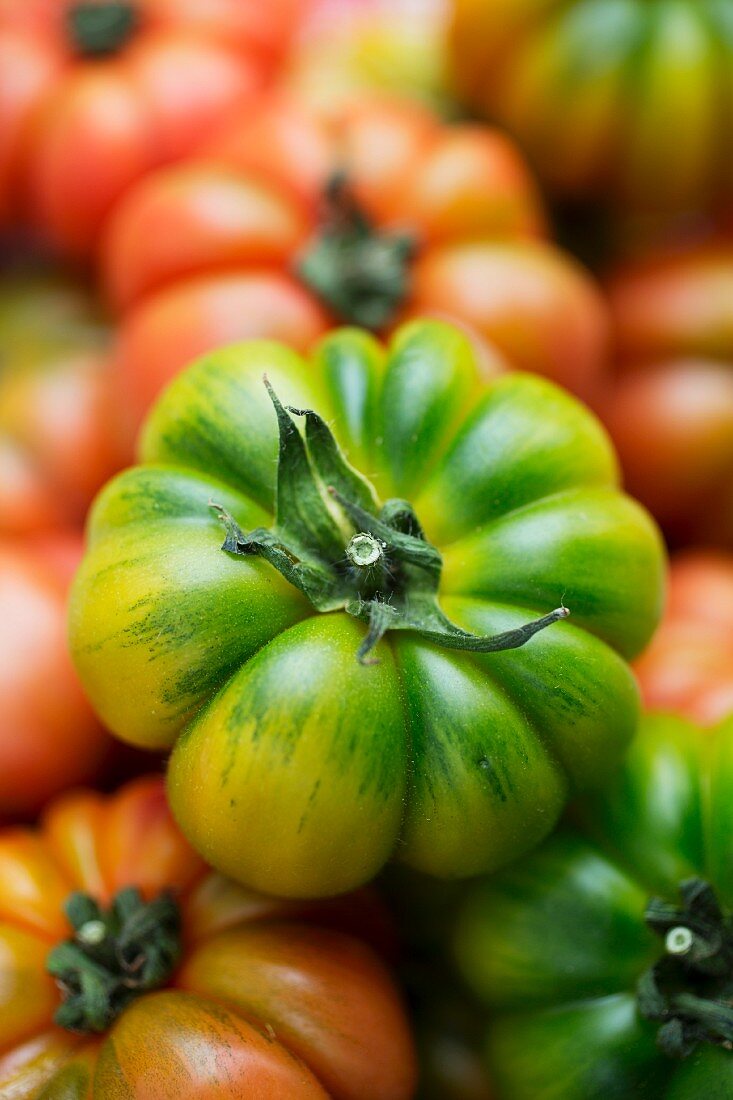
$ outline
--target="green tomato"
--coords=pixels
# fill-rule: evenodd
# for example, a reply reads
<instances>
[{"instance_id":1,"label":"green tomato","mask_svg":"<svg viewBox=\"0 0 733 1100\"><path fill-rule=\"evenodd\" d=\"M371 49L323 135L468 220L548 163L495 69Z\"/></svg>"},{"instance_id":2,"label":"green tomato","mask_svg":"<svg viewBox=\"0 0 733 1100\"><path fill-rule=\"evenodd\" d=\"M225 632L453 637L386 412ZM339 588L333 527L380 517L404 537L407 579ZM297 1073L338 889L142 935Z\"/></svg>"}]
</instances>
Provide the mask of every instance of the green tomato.
<instances>
[{"instance_id":1,"label":"green tomato","mask_svg":"<svg viewBox=\"0 0 733 1100\"><path fill-rule=\"evenodd\" d=\"M70 634L77 667L99 714L117 735L137 745L173 749L169 770L170 802L187 837L214 866L264 892L295 896L338 894L370 879L391 856L437 876L468 876L500 866L531 848L552 829L570 793L596 782L621 758L637 723L637 691L626 661L646 643L660 615L663 555L657 530L645 512L618 491L616 460L601 426L577 401L541 378L516 374L482 384L468 339L440 322L417 322L400 329L387 352L370 336L348 328L328 336L308 363L282 346L262 341L216 351L179 376L159 401L142 435L141 465L122 474L100 495L90 519L88 555L74 586Z\"/></svg>"},{"instance_id":2,"label":"green tomato","mask_svg":"<svg viewBox=\"0 0 733 1100\"><path fill-rule=\"evenodd\" d=\"M711 735L678 717L647 717L624 766L601 793L580 803L575 826L559 833L511 869L472 888L457 925L456 948L463 975L491 1011L486 1046L488 1062L500 1096L513 1100L701 1100L724 1100L733 1094L733 719Z\"/></svg>"}]
</instances>

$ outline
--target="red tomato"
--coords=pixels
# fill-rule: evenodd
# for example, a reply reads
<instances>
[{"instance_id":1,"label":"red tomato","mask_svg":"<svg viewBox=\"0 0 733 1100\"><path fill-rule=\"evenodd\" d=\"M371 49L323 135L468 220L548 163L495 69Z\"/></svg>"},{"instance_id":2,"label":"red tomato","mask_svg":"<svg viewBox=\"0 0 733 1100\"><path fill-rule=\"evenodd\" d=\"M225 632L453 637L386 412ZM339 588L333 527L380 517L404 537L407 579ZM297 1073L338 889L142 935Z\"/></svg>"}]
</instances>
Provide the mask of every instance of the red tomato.
<instances>
[{"instance_id":1,"label":"red tomato","mask_svg":"<svg viewBox=\"0 0 733 1100\"><path fill-rule=\"evenodd\" d=\"M135 1097L141 1100L328 1100L409 1100L415 1084L414 1054L405 1015L389 975L375 953L352 933L354 917L373 904L365 892L330 903L284 903L248 891L208 871L182 838L171 818L160 778L134 781L109 799L85 791L62 798L47 809L39 831L12 829L0 834L0 946L4 977L0 993L0 1093L20 1098L68 1094L93 1100ZM102 1000L76 995L78 977L92 956L104 976ZM86 899L75 898L64 915L64 907L73 891L82 891ZM113 926L107 915L115 903L120 924ZM58 948L72 933L76 929L73 947ZM48 964L60 980L61 992L46 969Z\"/></svg>"},{"instance_id":2,"label":"red tomato","mask_svg":"<svg viewBox=\"0 0 733 1100\"><path fill-rule=\"evenodd\" d=\"M714 725L733 711L733 556L709 552L688 552L673 559L670 572L668 607L660 628L649 646L634 665L647 708L680 712L703 725Z\"/></svg>"},{"instance_id":3,"label":"red tomato","mask_svg":"<svg viewBox=\"0 0 733 1100\"><path fill-rule=\"evenodd\" d=\"M20 184L30 189L32 219L57 248L73 256L87 256L94 245L103 217L128 186L153 167L189 154L225 119L248 103L282 57L295 29L302 0L274 0L264 7L255 0L132 0L79 3L74 0L5 0L0 10L0 217L17 209Z\"/></svg>"},{"instance_id":4,"label":"red tomato","mask_svg":"<svg viewBox=\"0 0 733 1100\"><path fill-rule=\"evenodd\" d=\"M92 778L98 771L110 745L86 701L71 662L66 643L66 591L82 552L81 539L76 536L55 534L35 543L0 540L0 773L0 822L37 811L49 798L70 785Z\"/></svg>"},{"instance_id":5,"label":"red tomato","mask_svg":"<svg viewBox=\"0 0 733 1100\"><path fill-rule=\"evenodd\" d=\"M681 254L652 258L619 270L609 282L609 296L616 327L620 364L619 377L610 394L603 413L618 449L630 492L650 508L675 544L704 541L733 546L733 248L728 245L690 249Z\"/></svg>"},{"instance_id":6,"label":"red tomato","mask_svg":"<svg viewBox=\"0 0 733 1100\"><path fill-rule=\"evenodd\" d=\"M361 99L326 119L279 97L270 97L211 141L201 158L146 177L117 207L103 236L102 263L109 300L123 314L117 358L123 387L137 422L161 387L190 359L222 343L259 336L284 339L302 351L336 321L355 323L383 332L413 315L439 315L465 325L481 344L494 370L511 366L546 374L586 397L594 395L604 370L607 332L603 306L588 277L576 264L542 241L543 217L536 189L518 150L500 133L481 126L444 124L426 108L405 101Z\"/></svg>"}]
</instances>

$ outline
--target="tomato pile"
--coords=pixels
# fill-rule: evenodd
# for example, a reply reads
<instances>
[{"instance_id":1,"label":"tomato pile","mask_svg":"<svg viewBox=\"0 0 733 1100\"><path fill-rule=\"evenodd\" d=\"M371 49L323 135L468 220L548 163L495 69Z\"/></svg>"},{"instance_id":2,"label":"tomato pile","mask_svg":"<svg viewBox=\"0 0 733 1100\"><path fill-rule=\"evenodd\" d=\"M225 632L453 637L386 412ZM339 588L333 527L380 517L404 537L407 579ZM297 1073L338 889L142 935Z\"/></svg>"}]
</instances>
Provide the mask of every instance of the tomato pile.
<instances>
[{"instance_id":1,"label":"tomato pile","mask_svg":"<svg viewBox=\"0 0 733 1100\"><path fill-rule=\"evenodd\" d=\"M33 1100L687 1100L733 1097L733 235L733 0L0 0L0 1097Z\"/></svg>"}]
</instances>

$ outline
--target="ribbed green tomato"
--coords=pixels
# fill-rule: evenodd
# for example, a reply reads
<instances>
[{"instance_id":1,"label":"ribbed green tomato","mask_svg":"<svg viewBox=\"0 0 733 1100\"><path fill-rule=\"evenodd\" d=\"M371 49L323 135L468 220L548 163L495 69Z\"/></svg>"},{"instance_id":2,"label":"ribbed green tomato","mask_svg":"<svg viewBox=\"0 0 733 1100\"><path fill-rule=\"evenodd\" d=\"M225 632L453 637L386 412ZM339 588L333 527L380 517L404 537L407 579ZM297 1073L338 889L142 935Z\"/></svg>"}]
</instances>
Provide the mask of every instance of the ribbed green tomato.
<instances>
[{"instance_id":1,"label":"ribbed green tomato","mask_svg":"<svg viewBox=\"0 0 733 1100\"><path fill-rule=\"evenodd\" d=\"M601 426L575 399L538 377L515 374L482 384L470 344L461 333L439 322L417 322L400 329L386 353L373 338L352 328L329 335L308 363L283 346L261 341L217 351L195 364L171 385L152 412L141 441L142 465L123 473L100 495L90 519L90 550L76 582L71 611L72 652L88 692L110 729L133 744L173 748L168 789L177 819L193 844L219 869L266 892L292 896L329 895L370 879L391 856L439 876L466 876L497 867L532 847L551 830L570 792L596 782L622 755L637 723L637 690L625 661L645 644L659 616L663 557L657 530L644 511L616 490L616 461ZM346 465L326 421L353 463L371 482Z\"/></svg>"},{"instance_id":2,"label":"ribbed green tomato","mask_svg":"<svg viewBox=\"0 0 733 1100\"><path fill-rule=\"evenodd\" d=\"M733 161L729 136L733 96L733 0L452 0L453 18L449 49L455 86L463 98L481 112L501 121L517 136L546 181L564 193L579 196L596 195L648 213L700 208L713 200L728 208Z\"/></svg>"},{"instance_id":3,"label":"ribbed green tomato","mask_svg":"<svg viewBox=\"0 0 733 1100\"><path fill-rule=\"evenodd\" d=\"M466 904L458 927L457 950L464 975L493 1012L487 1043L488 1062L501 1099L514 1100L728 1100L733 1091L733 719L710 735L677 716L646 718L623 769L602 791L580 807L577 828L559 833L513 868L477 886Z\"/></svg>"}]
</instances>

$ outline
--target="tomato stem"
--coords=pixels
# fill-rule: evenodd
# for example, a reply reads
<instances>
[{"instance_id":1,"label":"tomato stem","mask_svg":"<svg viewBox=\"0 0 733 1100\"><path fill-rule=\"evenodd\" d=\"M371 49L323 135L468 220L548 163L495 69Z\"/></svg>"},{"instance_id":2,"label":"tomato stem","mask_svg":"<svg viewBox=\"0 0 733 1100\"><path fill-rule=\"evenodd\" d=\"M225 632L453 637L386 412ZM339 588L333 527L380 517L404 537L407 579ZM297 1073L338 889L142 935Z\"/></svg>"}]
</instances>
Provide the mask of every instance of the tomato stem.
<instances>
[{"instance_id":1,"label":"tomato stem","mask_svg":"<svg viewBox=\"0 0 733 1100\"><path fill-rule=\"evenodd\" d=\"M641 978L637 992L640 1011L647 1019L659 1021L658 1045L670 1057L683 1058L692 1053L699 1043L705 1042L731 1049L733 1045L733 917L724 915L712 887L702 879L692 878L680 884L681 907L659 898L650 899L645 915L646 924L664 941L665 953Z\"/></svg>"},{"instance_id":2,"label":"tomato stem","mask_svg":"<svg viewBox=\"0 0 733 1100\"><path fill-rule=\"evenodd\" d=\"M103 56L116 53L127 43L138 27L139 20L136 5L128 0L107 0L101 3L93 0L80 0L68 8L66 14L67 32L77 52L86 57Z\"/></svg>"},{"instance_id":3,"label":"tomato stem","mask_svg":"<svg viewBox=\"0 0 733 1100\"><path fill-rule=\"evenodd\" d=\"M564 606L511 630L494 635L473 635L450 622L440 609L437 599L443 561L437 549L429 543L409 501L393 499L381 507L371 484L345 460L326 422L314 410L286 409L264 379L278 419L279 447L274 527L245 532L221 505L211 500L209 506L227 530L222 550L238 556L259 555L271 564L321 612L342 609L367 624L368 631L356 655L361 664L375 663L366 657L388 630L410 630L444 648L485 653L521 647L535 634L569 615ZM306 418L305 440L299 432L290 414Z\"/></svg>"},{"instance_id":4,"label":"tomato stem","mask_svg":"<svg viewBox=\"0 0 733 1100\"><path fill-rule=\"evenodd\" d=\"M47 970L57 981L63 1000L53 1019L57 1025L74 1032L99 1033L106 1031L126 1006L138 996L165 984L176 965L180 954L180 915L178 905L169 893L163 893L150 902L145 903L136 887L119 891L106 911L89 895L76 892L67 899L65 911L74 931L71 938L53 948L47 959Z\"/></svg>"},{"instance_id":5,"label":"tomato stem","mask_svg":"<svg viewBox=\"0 0 733 1100\"><path fill-rule=\"evenodd\" d=\"M409 291L410 279L410 265L416 250L415 238L410 234L379 232L355 200L344 173L336 173L326 188L325 215L319 234L299 260L297 266L297 274L341 320L372 330L380 330L394 319Z\"/></svg>"}]
</instances>

